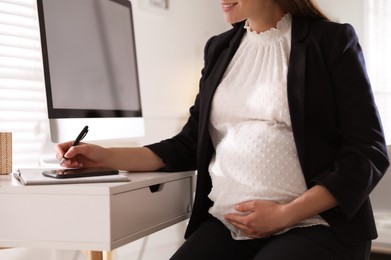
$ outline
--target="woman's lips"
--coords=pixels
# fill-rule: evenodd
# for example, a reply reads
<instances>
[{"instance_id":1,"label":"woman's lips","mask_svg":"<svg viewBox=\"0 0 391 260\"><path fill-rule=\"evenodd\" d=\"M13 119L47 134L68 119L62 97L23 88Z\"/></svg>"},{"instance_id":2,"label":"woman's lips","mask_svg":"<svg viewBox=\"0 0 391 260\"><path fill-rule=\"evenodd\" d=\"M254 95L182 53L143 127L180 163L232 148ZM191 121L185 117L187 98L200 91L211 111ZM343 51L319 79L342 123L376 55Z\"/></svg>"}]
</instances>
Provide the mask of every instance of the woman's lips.
<instances>
[{"instance_id":1,"label":"woman's lips","mask_svg":"<svg viewBox=\"0 0 391 260\"><path fill-rule=\"evenodd\" d=\"M238 3L223 3L221 4L222 6L223 11L229 11Z\"/></svg>"}]
</instances>

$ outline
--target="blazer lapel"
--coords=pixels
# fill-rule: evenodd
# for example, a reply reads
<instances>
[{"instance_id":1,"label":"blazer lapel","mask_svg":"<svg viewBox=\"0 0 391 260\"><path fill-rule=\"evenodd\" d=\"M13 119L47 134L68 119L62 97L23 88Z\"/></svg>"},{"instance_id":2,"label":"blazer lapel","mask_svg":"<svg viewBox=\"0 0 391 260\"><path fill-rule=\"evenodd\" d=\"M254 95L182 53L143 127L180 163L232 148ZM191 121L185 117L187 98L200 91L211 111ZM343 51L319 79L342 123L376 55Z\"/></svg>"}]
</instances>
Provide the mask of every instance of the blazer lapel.
<instances>
[{"instance_id":1,"label":"blazer lapel","mask_svg":"<svg viewBox=\"0 0 391 260\"><path fill-rule=\"evenodd\" d=\"M305 83L306 59L307 45L304 40L308 32L309 22L299 17L293 16L292 23L292 31L291 50L288 71L287 85L288 99L292 127L299 159L303 170L304 169L305 153L304 155L305 147L305 113L304 109L305 103Z\"/></svg>"}]
</instances>

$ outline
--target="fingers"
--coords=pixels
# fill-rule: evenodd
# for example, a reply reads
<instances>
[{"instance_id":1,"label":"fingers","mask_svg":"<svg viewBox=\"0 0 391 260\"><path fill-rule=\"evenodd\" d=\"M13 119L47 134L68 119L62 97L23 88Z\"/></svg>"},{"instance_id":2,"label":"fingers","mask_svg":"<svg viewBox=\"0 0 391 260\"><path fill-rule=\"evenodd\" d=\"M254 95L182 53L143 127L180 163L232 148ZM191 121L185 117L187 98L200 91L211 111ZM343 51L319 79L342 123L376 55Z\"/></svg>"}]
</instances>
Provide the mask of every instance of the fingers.
<instances>
[{"instance_id":1,"label":"fingers","mask_svg":"<svg viewBox=\"0 0 391 260\"><path fill-rule=\"evenodd\" d=\"M248 201L250 202L245 202L237 205L235 206L235 210L241 214L234 213L230 213L226 215L225 214L225 219L231 223L235 225L239 225L243 223L247 219L250 214L254 212L255 206L255 202L253 201Z\"/></svg>"},{"instance_id":2,"label":"fingers","mask_svg":"<svg viewBox=\"0 0 391 260\"><path fill-rule=\"evenodd\" d=\"M78 155L80 155L87 158L91 158L94 157L93 154L98 153L97 146L86 143L80 143L76 146L71 146L65 154L64 156L67 158L72 158Z\"/></svg>"},{"instance_id":3,"label":"fingers","mask_svg":"<svg viewBox=\"0 0 391 260\"><path fill-rule=\"evenodd\" d=\"M71 141L67 142L66 142L58 144L55 145L55 150L57 158L57 159L61 159L66 152L67 151L68 151L70 147L71 147L73 142Z\"/></svg>"},{"instance_id":4,"label":"fingers","mask_svg":"<svg viewBox=\"0 0 391 260\"><path fill-rule=\"evenodd\" d=\"M227 217L225 218L227 222L233 225L239 229L245 231L243 230L247 230L247 225L242 222L241 221L243 220L235 219L233 218L235 217Z\"/></svg>"},{"instance_id":5,"label":"fingers","mask_svg":"<svg viewBox=\"0 0 391 260\"><path fill-rule=\"evenodd\" d=\"M61 162L61 166L69 168L82 168L83 166L84 165L80 162L76 160L72 160L68 159L69 160L65 160L62 164Z\"/></svg>"},{"instance_id":6,"label":"fingers","mask_svg":"<svg viewBox=\"0 0 391 260\"><path fill-rule=\"evenodd\" d=\"M80 143L76 146L72 146L67 150L63 156L67 159L61 165L65 167L101 167L105 164L101 162L105 154L105 150L99 146L86 143ZM56 156L61 156L61 153Z\"/></svg>"},{"instance_id":7,"label":"fingers","mask_svg":"<svg viewBox=\"0 0 391 260\"><path fill-rule=\"evenodd\" d=\"M239 212L253 212L256 206L256 202L254 201L248 201L250 202L245 202L237 205L235 206L235 210Z\"/></svg>"},{"instance_id":8,"label":"fingers","mask_svg":"<svg viewBox=\"0 0 391 260\"><path fill-rule=\"evenodd\" d=\"M233 225L237 226L238 228L242 229L248 226L248 216L246 216L235 214L228 214L224 216L225 220Z\"/></svg>"},{"instance_id":9,"label":"fingers","mask_svg":"<svg viewBox=\"0 0 391 260\"><path fill-rule=\"evenodd\" d=\"M58 144L55 147L56 157L61 163L62 161L61 166L66 167L78 168L83 166L83 164L75 157L79 154L82 154L84 150L79 148L82 147L81 143L77 146L72 146L73 142L69 141L64 143ZM65 162L61 159L66 158Z\"/></svg>"},{"instance_id":10,"label":"fingers","mask_svg":"<svg viewBox=\"0 0 391 260\"><path fill-rule=\"evenodd\" d=\"M249 201L247 202L241 203L235 206L236 213L231 213L224 216L225 220L236 227L244 234L248 237L253 238L258 238L262 237L255 227L255 222L256 216L255 212L257 204L257 201Z\"/></svg>"},{"instance_id":11,"label":"fingers","mask_svg":"<svg viewBox=\"0 0 391 260\"><path fill-rule=\"evenodd\" d=\"M82 154L83 152L81 148L83 148L83 145L80 144L76 146L71 146L65 153L63 156L68 159L70 159L74 157L79 154Z\"/></svg>"},{"instance_id":12,"label":"fingers","mask_svg":"<svg viewBox=\"0 0 391 260\"><path fill-rule=\"evenodd\" d=\"M71 168L90 167L107 167L106 158L108 158L109 150L100 146L92 144L82 142L75 146L72 146L73 142L65 142L67 143L62 143L55 146L56 156L60 162L63 157L67 158L60 166Z\"/></svg>"},{"instance_id":13,"label":"fingers","mask_svg":"<svg viewBox=\"0 0 391 260\"><path fill-rule=\"evenodd\" d=\"M226 221L234 226L239 230L246 236L250 238L262 238L269 237L271 234L261 225L257 224L254 218L254 214L244 215L232 214L228 214L224 217Z\"/></svg>"},{"instance_id":14,"label":"fingers","mask_svg":"<svg viewBox=\"0 0 391 260\"><path fill-rule=\"evenodd\" d=\"M225 220L229 223L235 226L244 232L246 232L250 226L250 219L248 215L241 215L233 213L232 213L224 216Z\"/></svg>"},{"instance_id":15,"label":"fingers","mask_svg":"<svg viewBox=\"0 0 391 260\"><path fill-rule=\"evenodd\" d=\"M247 216L249 215L245 216L234 214L227 214L225 217L226 221L233 225L238 229L245 235L248 237L253 238L259 238L259 234L257 232L253 227L253 225L251 219Z\"/></svg>"},{"instance_id":16,"label":"fingers","mask_svg":"<svg viewBox=\"0 0 391 260\"><path fill-rule=\"evenodd\" d=\"M231 213L224 216L225 220L229 223L236 227L248 237L255 237L260 238L267 237L276 232L286 227L284 223L281 222L282 211L281 210L282 205L269 201L258 200L241 203L235 206L236 213Z\"/></svg>"}]
</instances>

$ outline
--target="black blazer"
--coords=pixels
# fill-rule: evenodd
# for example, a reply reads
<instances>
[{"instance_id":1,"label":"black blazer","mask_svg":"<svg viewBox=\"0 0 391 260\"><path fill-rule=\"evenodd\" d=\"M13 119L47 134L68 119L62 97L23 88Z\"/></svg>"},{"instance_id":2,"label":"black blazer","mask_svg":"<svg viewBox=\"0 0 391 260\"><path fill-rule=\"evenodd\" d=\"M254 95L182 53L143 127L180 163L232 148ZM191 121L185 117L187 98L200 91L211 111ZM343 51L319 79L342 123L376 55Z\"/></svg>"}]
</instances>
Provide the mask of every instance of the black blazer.
<instances>
[{"instance_id":1,"label":"black blazer","mask_svg":"<svg viewBox=\"0 0 391 260\"><path fill-rule=\"evenodd\" d=\"M287 92L293 132L299 159L308 188L318 184L325 186L337 199L339 206L321 214L338 236L347 243L358 243L375 238L377 235L370 203L368 196L383 175L389 165L382 128L365 68L363 55L354 30L350 25L316 20L311 20L293 16L291 50L289 62ZM194 104L190 109L190 117L180 133L172 138L147 146L164 160L166 167L164 171L197 170L197 184L193 212L186 233L186 239L209 215L208 210L212 203L208 197L212 183L207 169L214 151L208 129L211 103L214 94L229 63L236 51L245 32L244 23L238 23L232 29L220 35L211 38L207 43L205 49L205 64L200 82L200 89Z\"/></svg>"}]
</instances>

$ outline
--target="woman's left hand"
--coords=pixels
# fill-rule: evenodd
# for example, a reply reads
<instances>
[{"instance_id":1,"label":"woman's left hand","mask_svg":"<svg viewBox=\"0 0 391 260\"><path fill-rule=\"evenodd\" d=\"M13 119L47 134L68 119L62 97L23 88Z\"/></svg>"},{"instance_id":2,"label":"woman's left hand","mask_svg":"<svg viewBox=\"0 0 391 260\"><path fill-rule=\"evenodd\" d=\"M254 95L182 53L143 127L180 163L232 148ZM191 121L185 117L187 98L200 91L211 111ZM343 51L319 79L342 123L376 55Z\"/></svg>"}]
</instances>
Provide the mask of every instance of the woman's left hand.
<instances>
[{"instance_id":1,"label":"woman's left hand","mask_svg":"<svg viewBox=\"0 0 391 260\"><path fill-rule=\"evenodd\" d=\"M261 200L255 200L238 204L235 208L240 214L231 213L224 216L226 221L233 225L243 232L247 236L251 238L263 238L268 237L277 232L287 227L288 223L288 216L283 212L287 212L285 210L284 204L278 204L274 202Z\"/></svg>"},{"instance_id":2,"label":"woman's left hand","mask_svg":"<svg viewBox=\"0 0 391 260\"><path fill-rule=\"evenodd\" d=\"M224 216L227 222L235 226L247 236L253 238L263 238L268 237L285 228L291 226L293 226L305 219L312 217L332 208L338 206L337 200L335 198L324 186L316 185L311 188L295 199L285 204L280 204L270 201L260 200L256 200L242 203L237 205L234 209L239 213L232 213Z\"/></svg>"}]
</instances>

